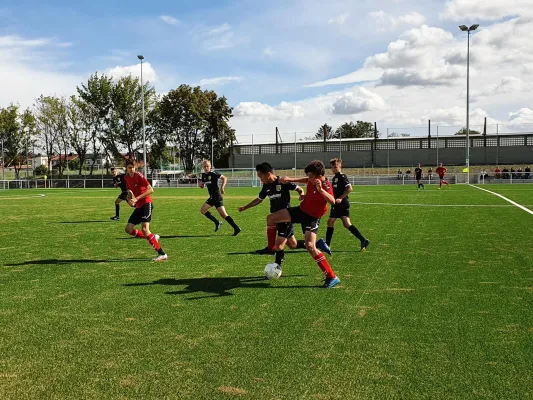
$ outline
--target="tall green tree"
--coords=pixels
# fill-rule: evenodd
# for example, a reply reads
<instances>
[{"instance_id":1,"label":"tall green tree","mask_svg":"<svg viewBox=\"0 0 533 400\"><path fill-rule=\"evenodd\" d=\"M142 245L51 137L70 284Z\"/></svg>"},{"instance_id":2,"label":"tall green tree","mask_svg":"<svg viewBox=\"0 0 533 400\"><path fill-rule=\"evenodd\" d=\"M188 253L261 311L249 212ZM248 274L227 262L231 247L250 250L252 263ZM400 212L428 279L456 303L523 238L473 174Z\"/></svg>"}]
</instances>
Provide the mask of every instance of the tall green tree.
<instances>
[{"instance_id":1,"label":"tall green tree","mask_svg":"<svg viewBox=\"0 0 533 400\"><path fill-rule=\"evenodd\" d=\"M200 87L193 87L186 85L181 85L161 98L154 121L154 129L177 145L180 159L186 170L192 170L196 162L203 158L211 158L211 144L213 143L215 160L221 160L229 155L229 148L235 137L235 131L229 127L229 121L232 116L232 109L228 105L225 97L220 97L213 91L202 91Z\"/></svg>"},{"instance_id":2,"label":"tall green tree","mask_svg":"<svg viewBox=\"0 0 533 400\"><path fill-rule=\"evenodd\" d=\"M109 142L107 135L110 123L112 104L111 97L114 85L112 79L104 74L99 75L98 72L90 76L86 84L76 87L80 101L84 106L84 112L86 116L91 136L91 147L92 155L91 160L90 175L92 175L96 161L103 153L108 153L109 151L106 146Z\"/></svg>"},{"instance_id":3,"label":"tall green tree","mask_svg":"<svg viewBox=\"0 0 533 400\"><path fill-rule=\"evenodd\" d=\"M368 122L360 121L355 122L357 123L351 122L342 124L339 128L336 129L334 136L334 138L372 138L374 135L374 127L372 123Z\"/></svg>"},{"instance_id":4,"label":"tall green tree","mask_svg":"<svg viewBox=\"0 0 533 400\"><path fill-rule=\"evenodd\" d=\"M14 167L17 179L19 179L20 166L22 158L22 152L24 148L24 139L19 116L19 107L12 104L5 108L0 108L0 136L3 144L4 154L3 152L4 162L3 168L10 167Z\"/></svg>"},{"instance_id":5,"label":"tall green tree","mask_svg":"<svg viewBox=\"0 0 533 400\"><path fill-rule=\"evenodd\" d=\"M89 106L84 102L75 96L71 96L67 105L67 115L69 130L69 136L70 144L78 156L79 161L76 165L79 175L81 175L92 139L93 135L91 121L91 115Z\"/></svg>"},{"instance_id":6,"label":"tall green tree","mask_svg":"<svg viewBox=\"0 0 533 400\"><path fill-rule=\"evenodd\" d=\"M324 137L328 139L334 138L334 132L333 127L327 124L325 124L320 126L316 134L315 135L314 139L322 139L323 141Z\"/></svg>"},{"instance_id":7,"label":"tall green tree","mask_svg":"<svg viewBox=\"0 0 533 400\"><path fill-rule=\"evenodd\" d=\"M36 99L34 106L34 114L36 119L37 127L39 134L37 139L40 147L44 148L47 158L47 168L50 172L52 159L58 147L59 142L57 133L55 129L54 103L55 101L53 97L40 95L40 97Z\"/></svg>"}]
</instances>

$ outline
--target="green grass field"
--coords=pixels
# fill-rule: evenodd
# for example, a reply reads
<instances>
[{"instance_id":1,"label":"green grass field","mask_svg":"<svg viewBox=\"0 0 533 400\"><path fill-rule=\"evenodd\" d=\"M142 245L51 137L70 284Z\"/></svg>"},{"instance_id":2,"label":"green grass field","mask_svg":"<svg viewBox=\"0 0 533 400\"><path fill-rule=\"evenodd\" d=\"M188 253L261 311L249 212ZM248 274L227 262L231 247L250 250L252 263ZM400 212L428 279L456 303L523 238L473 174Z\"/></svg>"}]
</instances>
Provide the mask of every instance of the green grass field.
<instances>
[{"instance_id":1,"label":"green grass field","mask_svg":"<svg viewBox=\"0 0 533 400\"><path fill-rule=\"evenodd\" d=\"M244 231L236 238L227 224L215 235L212 224L198 213L207 193L198 189L160 189L155 192L152 231L161 235L161 244L170 257L166 263L150 263L155 253L145 240L131 239L123 231L131 209L122 202L122 221L111 222L117 190L12 190L0 192L0 213L3 224L0 240L0 399L7 399L506 399L533 398L533 215L477 188L465 186L417 191L415 185L398 187L356 187L352 197L352 220L371 241L369 251L360 254L358 242L337 222L330 263L342 281L337 289L320 289L321 272L305 251L287 251L283 277L277 281L263 281L263 268L273 257L248 254L265 246L266 204L239 214L235 209L253 199L260 189L228 189L225 206ZM487 187L533 210L533 185L500 186ZM319 232L325 235L325 219Z\"/></svg>"}]
</instances>

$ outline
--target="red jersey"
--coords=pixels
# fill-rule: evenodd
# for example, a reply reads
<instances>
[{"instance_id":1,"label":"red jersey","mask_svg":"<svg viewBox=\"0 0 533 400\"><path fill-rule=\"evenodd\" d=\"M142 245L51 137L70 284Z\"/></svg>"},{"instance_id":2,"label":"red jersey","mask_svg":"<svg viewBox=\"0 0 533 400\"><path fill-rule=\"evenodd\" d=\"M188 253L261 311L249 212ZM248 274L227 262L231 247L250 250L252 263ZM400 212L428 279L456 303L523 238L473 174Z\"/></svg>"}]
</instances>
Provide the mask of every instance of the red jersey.
<instances>
[{"instance_id":1,"label":"red jersey","mask_svg":"<svg viewBox=\"0 0 533 400\"><path fill-rule=\"evenodd\" d=\"M327 202L320 192L317 191L315 185L309 181L307 185L306 193L305 197L303 201L300 205L301 210L307 214L316 218L320 218L328 212ZM322 188L326 191L333 196L333 189L329 181L326 178L322 183Z\"/></svg>"},{"instance_id":2,"label":"red jersey","mask_svg":"<svg viewBox=\"0 0 533 400\"><path fill-rule=\"evenodd\" d=\"M145 192L149 185L149 183L145 177L139 172L135 172L134 176L130 178L129 174L125 174L125 181L127 189L132 191L135 197L140 196L144 192ZM152 200L150 194L136 203L136 208L140 208L147 203L152 203Z\"/></svg>"},{"instance_id":3,"label":"red jersey","mask_svg":"<svg viewBox=\"0 0 533 400\"><path fill-rule=\"evenodd\" d=\"M437 174L441 177L445 177L444 176L447 171L448 170L444 167L438 167L436 170Z\"/></svg>"}]
</instances>

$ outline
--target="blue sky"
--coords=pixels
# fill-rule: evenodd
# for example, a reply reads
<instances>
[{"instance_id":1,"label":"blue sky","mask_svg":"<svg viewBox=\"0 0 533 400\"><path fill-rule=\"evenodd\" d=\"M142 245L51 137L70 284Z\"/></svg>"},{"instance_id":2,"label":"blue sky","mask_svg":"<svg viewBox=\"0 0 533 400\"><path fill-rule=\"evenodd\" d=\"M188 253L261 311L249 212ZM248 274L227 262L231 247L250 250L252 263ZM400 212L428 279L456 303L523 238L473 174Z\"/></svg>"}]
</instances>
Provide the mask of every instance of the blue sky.
<instances>
[{"instance_id":1,"label":"blue sky","mask_svg":"<svg viewBox=\"0 0 533 400\"><path fill-rule=\"evenodd\" d=\"M457 29L458 24L480 23L481 27L472 38L472 91L477 97L471 116L478 121L487 116L493 123L531 122L531 89L526 77L533 65L533 36L524 27L531 17L527 0L461 0L439 1L428 0L320 1L311 0L233 1L96 1L86 2L4 0L0 8L0 49L4 52L6 64L0 71L5 89L0 96L0 107L12 101L28 106L41 93L67 95L92 72L101 71L121 75L138 71L137 54L144 54L147 63L145 72L159 92L166 92L182 83L199 84L227 96L236 113L232 122L239 134L271 132L276 125L287 131L313 131L320 120L336 126L345 121L363 119L378 122L384 126L422 125L426 117L443 124L459 124L464 117L464 105L466 36ZM520 34L519 43L508 41Z\"/></svg>"}]
</instances>

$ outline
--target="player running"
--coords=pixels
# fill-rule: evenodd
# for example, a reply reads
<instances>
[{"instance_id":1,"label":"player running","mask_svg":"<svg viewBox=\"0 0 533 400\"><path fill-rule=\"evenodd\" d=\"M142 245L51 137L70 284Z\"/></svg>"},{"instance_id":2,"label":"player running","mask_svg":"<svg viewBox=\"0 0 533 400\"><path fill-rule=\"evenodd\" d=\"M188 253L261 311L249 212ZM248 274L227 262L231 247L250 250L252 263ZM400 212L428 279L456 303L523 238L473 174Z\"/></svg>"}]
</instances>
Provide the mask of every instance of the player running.
<instances>
[{"instance_id":1,"label":"player running","mask_svg":"<svg viewBox=\"0 0 533 400\"><path fill-rule=\"evenodd\" d=\"M225 209L222 196L225 192L225 187L228 179L225 176L211 170L211 162L208 160L204 160L202 164L204 171L201 178L200 185L201 188L207 186L209 197L202 206L200 212L215 224L215 232L219 230L219 229L223 222L217 220L208 210L212 207L216 208L220 216L230 224L234 230L233 236L237 236L241 231L234 221L231 216L228 215ZM219 179L223 182L219 190L218 181Z\"/></svg>"},{"instance_id":2,"label":"player running","mask_svg":"<svg viewBox=\"0 0 533 400\"><path fill-rule=\"evenodd\" d=\"M337 219L341 218L344 227L352 233L361 243L361 251L365 252L370 243L351 222L350 217L350 205L348 195L353 190L346 175L342 173L342 159L334 158L330 160L331 169L334 174L333 183L333 189L335 200L335 204L332 206L327 224L326 243L328 247L330 246L334 231L334 226Z\"/></svg>"},{"instance_id":3,"label":"player running","mask_svg":"<svg viewBox=\"0 0 533 400\"><path fill-rule=\"evenodd\" d=\"M118 169L112 166L111 170L113 178L113 184L115 188L121 188L121 193L115 201L115 216L111 217L110 219L115 221L119 220L120 208L120 203L127 200L127 194L128 194L125 182L125 174L119 174Z\"/></svg>"},{"instance_id":4,"label":"player running","mask_svg":"<svg viewBox=\"0 0 533 400\"><path fill-rule=\"evenodd\" d=\"M153 205L151 195L154 191L144 175L136 171L135 162L129 159L126 164L127 172L125 176L125 181L128 192L128 204L135 208L128 221L125 230L129 235L139 238L146 238L152 247L157 251L158 255L151 261L158 262L166 260L168 257L163 250L158 242L159 236L151 233L150 228L150 223L153 209ZM141 231L134 228L137 224L141 224Z\"/></svg>"},{"instance_id":5,"label":"player running","mask_svg":"<svg viewBox=\"0 0 533 400\"><path fill-rule=\"evenodd\" d=\"M417 168L415 168L415 178L417 182L418 188L417 186L417 190L421 190L419 189L421 188L425 190L425 187L421 182L422 177L423 179L423 173L420 162L417 164Z\"/></svg>"},{"instance_id":6,"label":"player running","mask_svg":"<svg viewBox=\"0 0 533 400\"><path fill-rule=\"evenodd\" d=\"M263 186L257 198L246 205L239 207L239 213L258 205L267 197L270 199L270 212L273 213L279 210L289 208L290 206L290 191L294 191L298 192L300 200L304 198L304 192L302 188L295 183L282 183L279 176L273 173L273 167L268 163L264 162L256 166L257 175L263 184ZM292 223L280 223L276 225L267 226L267 247L256 251L257 254L275 254L287 244L292 249L305 249L305 240L295 240L293 225ZM317 247L330 254L332 254L322 238L317 243ZM281 266L283 256L281 260L276 259L276 263Z\"/></svg>"},{"instance_id":7,"label":"player running","mask_svg":"<svg viewBox=\"0 0 533 400\"><path fill-rule=\"evenodd\" d=\"M324 288L331 288L340 283L340 279L336 275L331 268L324 254L317 249L316 244L316 233L318 230L321 217L326 214L328 209L327 204L335 204L332 187L324 176L325 172L324 164L318 160L314 160L309 163L304 170L308 178L291 178L285 177L281 178L281 182L286 183L294 182L307 183L307 188L305 197L300 206L287 208L282 209L267 216L267 225L272 225L287 222L296 223L300 224L305 235L305 245L307 250L316 262L325 275Z\"/></svg>"},{"instance_id":8,"label":"player running","mask_svg":"<svg viewBox=\"0 0 533 400\"><path fill-rule=\"evenodd\" d=\"M439 191L442 187L442 185L443 183L450 187L450 183L443 179L448 169L443 166L443 163L440 163L438 169L437 167L436 171L439 176L440 181L439 186Z\"/></svg>"}]
</instances>

